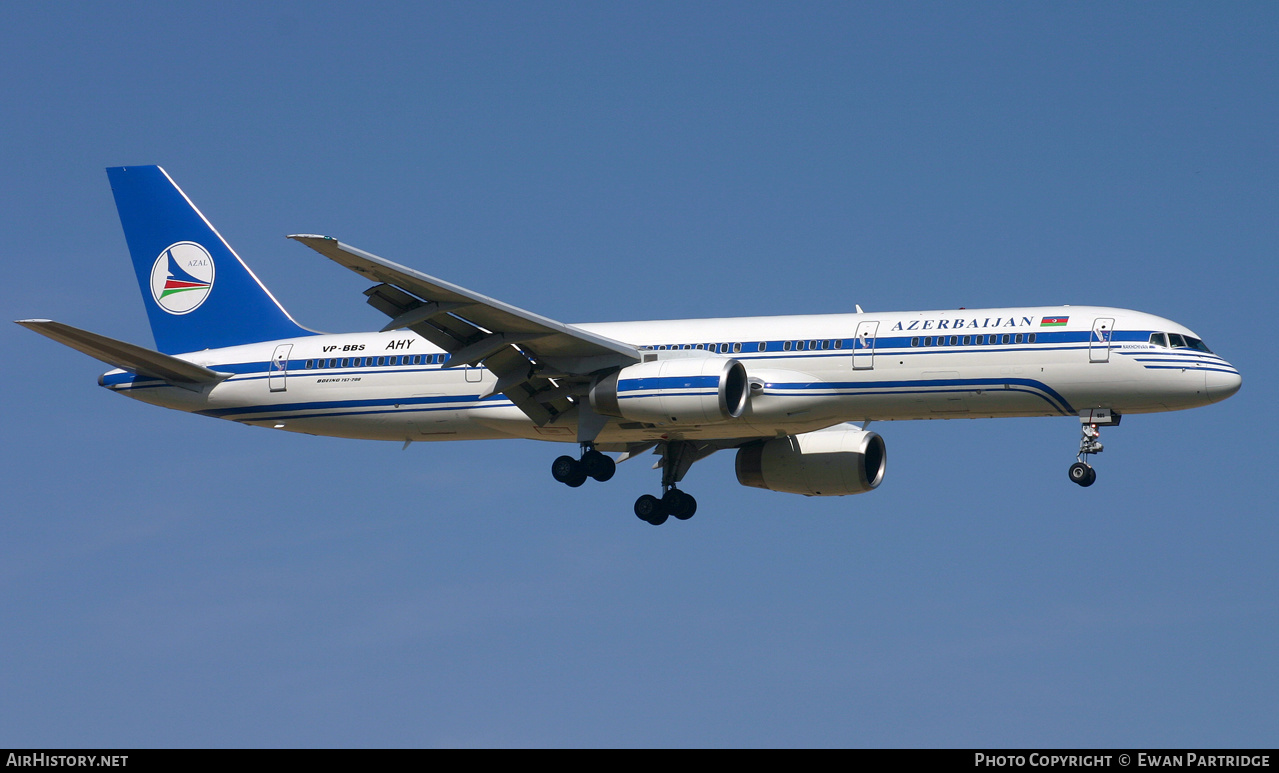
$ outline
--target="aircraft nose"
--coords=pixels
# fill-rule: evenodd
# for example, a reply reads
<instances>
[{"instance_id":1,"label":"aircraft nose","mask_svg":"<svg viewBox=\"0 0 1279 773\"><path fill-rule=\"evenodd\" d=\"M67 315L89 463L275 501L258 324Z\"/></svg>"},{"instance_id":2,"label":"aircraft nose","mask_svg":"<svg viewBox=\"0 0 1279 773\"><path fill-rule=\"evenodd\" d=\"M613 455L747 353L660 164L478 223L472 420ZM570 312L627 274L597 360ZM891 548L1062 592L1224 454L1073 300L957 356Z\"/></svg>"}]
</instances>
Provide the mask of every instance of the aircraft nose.
<instances>
[{"instance_id":1,"label":"aircraft nose","mask_svg":"<svg viewBox=\"0 0 1279 773\"><path fill-rule=\"evenodd\" d=\"M1233 395L1240 390L1242 380L1240 374L1232 368L1228 370L1224 368L1206 371L1206 388L1209 399L1213 402L1219 402Z\"/></svg>"}]
</instances>

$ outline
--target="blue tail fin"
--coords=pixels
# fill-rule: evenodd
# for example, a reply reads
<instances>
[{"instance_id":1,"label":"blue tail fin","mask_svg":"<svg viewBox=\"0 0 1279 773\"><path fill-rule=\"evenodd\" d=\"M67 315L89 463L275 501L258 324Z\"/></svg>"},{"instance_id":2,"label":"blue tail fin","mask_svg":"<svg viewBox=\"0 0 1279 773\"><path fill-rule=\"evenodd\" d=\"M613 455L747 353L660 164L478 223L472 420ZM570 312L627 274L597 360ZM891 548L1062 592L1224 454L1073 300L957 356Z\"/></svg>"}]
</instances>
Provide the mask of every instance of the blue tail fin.
<instances>
[{"instance_id":1,"label":"blue tail fin","mask_svg":"<svg viewBox=\"0 0 1279 773\"><path fill-rule=\"evenodd\" d=\"M161 167L153 166L108 168L108 175L158 350L171 354L310 335L314 332L300 327L285 311Z\"/></svg>"}]
</instances>

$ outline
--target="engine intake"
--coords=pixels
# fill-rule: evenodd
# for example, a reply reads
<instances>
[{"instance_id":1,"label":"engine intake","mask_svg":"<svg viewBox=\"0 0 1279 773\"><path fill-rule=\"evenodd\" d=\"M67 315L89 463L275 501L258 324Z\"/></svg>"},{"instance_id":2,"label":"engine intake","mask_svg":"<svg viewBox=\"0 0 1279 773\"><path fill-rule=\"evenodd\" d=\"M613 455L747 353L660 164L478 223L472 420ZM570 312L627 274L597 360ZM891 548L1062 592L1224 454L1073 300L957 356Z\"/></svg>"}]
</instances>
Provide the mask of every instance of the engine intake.
<instances>
[{"instance_id":1,"label":"engine intake","mask_svg":"<svg viewBox=\"0 0 1279 773\"><path fill-rule=\"evenodd\" d=\"M599 379L591 388L589 398L592 409L601 414L629 420L665 424L711 424L738 418L745 409L749 398L749 382L744 365L737 360L717 357L683 357L639 363Z\"/></svg>"},{"instance_id":2,"label":"engine intake","mask_svg":"<svg viewBox=\"0 0 1279 773\"><path fill-rule=\"evenodd\" d=\"M863 493L874 489L882 482L886 466L886 447L881 437L875 433L856 428L842 426L813 432L753 442L739 448L736 460L736 472L740 484L780 492L802 494L808 496L839 496Z\"/></svg>"}]
</instances>

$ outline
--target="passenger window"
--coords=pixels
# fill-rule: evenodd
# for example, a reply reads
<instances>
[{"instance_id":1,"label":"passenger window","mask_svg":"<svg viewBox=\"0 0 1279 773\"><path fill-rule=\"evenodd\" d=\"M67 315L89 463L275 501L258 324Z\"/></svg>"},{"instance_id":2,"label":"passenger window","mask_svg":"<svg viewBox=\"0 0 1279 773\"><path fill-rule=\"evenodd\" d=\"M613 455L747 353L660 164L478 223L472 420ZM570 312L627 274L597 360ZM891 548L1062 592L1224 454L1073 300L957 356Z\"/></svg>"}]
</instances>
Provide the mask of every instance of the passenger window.
<instances>
[{"instance_id":1,"label":"passenger window","mask_svg":"<svg viewBox=\"0 0 1279 773\"><path fill-rule=\"evenodd\" d=\"M1016 334L1015 337L1014 342L1020 345L1023 341L1023 335L1021 334Z\"/></svg>"},{"instance_id":2,"label":"passenger window","mask_svg":"<svg viewBox=\"0 0 1279 773\"><path fill-rule=\"evenodd\" d=\"M762 352L767 350L766 349L766 342L761 341L758 345L758 351Z\"/></svg>"},{"instance_id":3,"label":"passenger window","mask_svg":"<svg viewBox=\"0 0 1279 773\"><path fill-rule=\"evenodd\" d=\"M783 351L790 351L791 347L791 342L789 341L784 341L783 344Z\"/></svg>"},{"instance_id":4,"label":"passenger window","mask_svg":"<svg viewBox=\"0 0 1279 773\"><path fill-rule=\"evenodd\" d=\"M733 353L737 353L741 351L742 345L740 342L735 342L733 345Z\"/></svg>"},{"instance_id":5,"label":"passenger window","mask_svg":"<svg viewBox=\"0 0 1279 773\"><path fill-rule=\"evenodd\" d=\"M1037 334L1035 333L1030 333L1027 337L1027 341L1032 344L1036 342Z\"/></svg>"},{"instance_id":6,"label":"passenger window","mask_svg":"<svg viewBox=\"0 0 1279 773\"><path fill-rule=\"evenodd\" d=\"M918 347L921 340L917 337L912 337L910 345L913 347Z\"/></svg>"},{"instance_id":7,"label":"passenger window","mask_svg":"<svg viewBox=\"0 0 1279 773\"><path fill-rule=\"evenodd\" d=\"M964 336L962 342L964 346L966 346L970 345L971 341L971 336Z\"/></svg>"},{"instance_id":8,"label":"passenger window","mask_svg":"<svg viewBox=\"0 0 1279 773\"><path fill-rule=\"evenodd\" d=\"M838 350L838 349L842 349L842 339L836 339L834 342L834 348Z\"/></svg>"}]
</instances>

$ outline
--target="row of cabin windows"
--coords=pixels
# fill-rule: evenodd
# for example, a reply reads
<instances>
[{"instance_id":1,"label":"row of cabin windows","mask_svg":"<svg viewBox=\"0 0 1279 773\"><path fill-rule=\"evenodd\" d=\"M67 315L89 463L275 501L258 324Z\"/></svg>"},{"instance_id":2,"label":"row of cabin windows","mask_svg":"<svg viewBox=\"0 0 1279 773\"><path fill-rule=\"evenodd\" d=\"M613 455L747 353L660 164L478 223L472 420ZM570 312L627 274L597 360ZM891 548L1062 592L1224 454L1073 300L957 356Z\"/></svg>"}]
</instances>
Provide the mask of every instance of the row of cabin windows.
<instances>
[{"instance_id":1,"label":"row of cabin windows","mask_svg":"<svg viewBox=\"0 0 1279 773\"><path fill-rule=\"evenodd\" d=\"M430 354L305 360L305 369L441 364L448 362L449 354ZM910 347L1036 343L1036 333L1020 334L912 337ZM717 343L677 344L645 346L642 350L703 350L721 353L740 353L743 343ZM841 350L845 341L841 339L789 340L782 342L782 351L800 351ZM1209 352L1201 340L1174 334L1167 334L1173 342L1172 347L1187 347ZM1169 346L1163 333L1151 334L1150 343ZM767 351L768 342L760 341L757 345L760 352Z\"/></svg>"},{"instance_id":2,"label":"row of cabin windows","mask_svg":"<svg viewBox=\"0 0 1279 773\"><path fill-rule=\"evenodd\" d=\"M338 358L306 360L303 368L307 369L348 368L412 365L443 364L448 360L449 354L433 354L429 355L404 355L372 357Z\"/></svg>"},{"instance_id":3,"label":"row of cabin windows","mask_svg":"<svg viewBox=\"0 0 1279 773\"><path fill-rule=\"evenodd\" d=\"M443 364L450 358L448 354L406 355L305 360L305 369ZM912 337L910 347L957 346L1036 343L1036 333L1019 334ZM1149 340L1151 344L1167 348L1188 348L1207 353L1212 352L1200 339L1173 333L1152 333ZM646 350L704 350L721 353L739 353L742 349L741 342L660 345L641 347ZM839 339L795 341L782 341L782 351L807 351L842 349L843 340ZM761 341L758 345L758 351L767 351L767 342Z\"/></svg>"},{"instance_id":4,"label":"row of cabin windows","mask_svg":"<svg viewBox=\"0 0 1279 773\"><path fill-rule=\"evenodd\" d=\"M825 350L830 349L841 349L843 344L843 340L837 339L835 340L783 341L783 351ZM765 350L765 343L761 342L760 347L760 351Z\"/></svg>"},{"instance_id":5,"label":"row of cabin windows","mask_svg":"<svg viewBox=\"0 0 1279 773\"><path fill-rule=\"evenodd\" d=\"M741 342L735 343L709 343L658 345L641 347L644 350L679 350L683 349L692 350L704 350L721 353L740 352L742 347Z\"/></svg>"},{"instance_id":6,"label":"row of cabin windows","mask_svg":"<svg viewBox=\"0 0 1279 773\"><path fill-rule=\"evenodd\" d=\"M943 336L915 337L911 339L911 347L953 346L960 345L966 346L973 345L982 345L1035 343L1037 337L1036 333L1019 334L985 335Z\"/></svg>"},{"instance_id":7,"label":"row of cabin windows","mask_svg":"<svg viewBox=\"0 0 1279 773\"><path fill-rule=\"evenodd\" d=\"M657 345L640 347L644 350L704 350L721 353L738 353L742 351L742 342L732 343L708 343ZM827 339L829 340L787 341L782 342L782 351L792 351L842 349L844 341L837 339ZM761 340L757 345L760 352L766 351L769 343Z\"/></svg>"}]
</instances>

